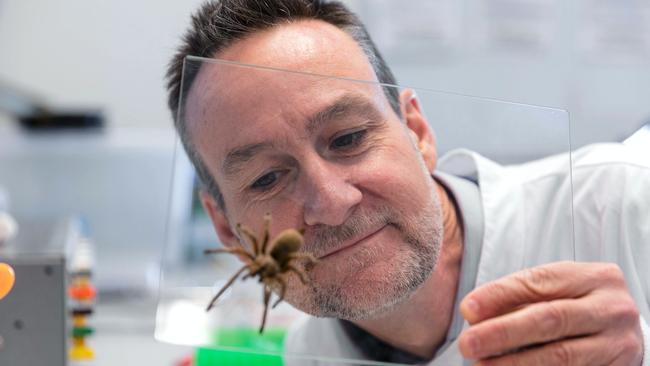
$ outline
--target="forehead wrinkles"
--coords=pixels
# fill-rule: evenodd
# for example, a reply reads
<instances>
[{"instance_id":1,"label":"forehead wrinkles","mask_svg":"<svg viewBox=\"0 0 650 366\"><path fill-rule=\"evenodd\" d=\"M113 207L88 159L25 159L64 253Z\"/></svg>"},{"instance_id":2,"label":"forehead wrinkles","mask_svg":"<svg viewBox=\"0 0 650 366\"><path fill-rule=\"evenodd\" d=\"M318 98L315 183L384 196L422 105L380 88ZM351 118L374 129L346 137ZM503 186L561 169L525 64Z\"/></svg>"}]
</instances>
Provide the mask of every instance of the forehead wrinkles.
<instances>
[{"instance_id":1,"label":"forehead wrinkles","mask_svg":"<svg viewBox=\"0 0 650 366\"><path fill-rule=\"evenodd\" d=\"M236 122L239 123L244 117L241 112L258 112L262 106L265 113L270 113L274 110L284 112L283 116L288 122L291 117L287 112L302 112L303 116L297 115L297 119L303 119L310 113L309 107L315 105L315 98L320 98L324 94L335 94L326 90L352 90L358 94L364 94L370 99L375 99L375 105L383 112L385 106L390 107L381 86L372 82L362 82L326 76L299 74L289 71L270 70L246 66L204 62L189 93L187 120L192 124L204 126L212 122L214 118L226 119L228 111L235 111L239 116ZM249 108L240 108L245 105Z\"/></svg>"},{"instance_id":2,"label":"forehead wrinkles","mask_svg":"<svg viewBox=\"0 0 650 366\"><path fill-rule=\"evenodd\" d=\"M199 153L212 173L221 172L222 162L230 150L246 144L253 144L265 141L272 142L270 147L287 151L290 146L295 148L308 143L312 132L305 129L306 123L316 113L331 104L345 94L353 94L373 105L381 115L385 115L390 106L380 85L369 82L362 82L321 76L297 74L289 72L273 71L236 66L211 64L201 69L189 94L187 120L193 127L193 138L200 149Z\"/></svg>"},{"instance_id":3,"label":"forehead wrinkles","mask_svg":"<svg viewBox=\"0 0 650 366\"><path fill-rule=\"evenodd\" d=\"M186 125L192 139L198 145L202 144L196 140L205 140L214 154L214 148L222 148L226 140L219 138L227 136L229 131L239 132L256 119L260 117L259 113L254 113L261 109L265 110L265 115L260 116L266 119L277 118L278 108L268 108L277 105L281 105L277 100L277 93L268 92L269 86L272 82L266 73L242 67L205 62L198 74L185 99L185 108L184 115Z\"/></svg>"}]
</instances>

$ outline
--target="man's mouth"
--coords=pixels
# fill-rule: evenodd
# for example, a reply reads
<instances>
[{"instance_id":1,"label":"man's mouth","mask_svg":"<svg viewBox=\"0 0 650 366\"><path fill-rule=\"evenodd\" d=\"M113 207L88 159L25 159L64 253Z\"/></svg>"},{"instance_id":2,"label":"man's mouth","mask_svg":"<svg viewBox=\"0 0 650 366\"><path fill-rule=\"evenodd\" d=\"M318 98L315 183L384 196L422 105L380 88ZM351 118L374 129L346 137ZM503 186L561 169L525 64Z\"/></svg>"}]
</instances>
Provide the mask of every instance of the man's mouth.
<instances>
[{"instance_id":1,"label":"man's mouth","mask_svg":"<svg viewBox=\"0 0 650 366\"><path fill-rule=\"evenodd\" d=\"M324 254L318 256L318 259L321 260L337 255L362 243L372 239L382 231L387 225L384 226L358 237L347 240L343 242L338 246L328 251Z\"/></svg>"}]
</instances>

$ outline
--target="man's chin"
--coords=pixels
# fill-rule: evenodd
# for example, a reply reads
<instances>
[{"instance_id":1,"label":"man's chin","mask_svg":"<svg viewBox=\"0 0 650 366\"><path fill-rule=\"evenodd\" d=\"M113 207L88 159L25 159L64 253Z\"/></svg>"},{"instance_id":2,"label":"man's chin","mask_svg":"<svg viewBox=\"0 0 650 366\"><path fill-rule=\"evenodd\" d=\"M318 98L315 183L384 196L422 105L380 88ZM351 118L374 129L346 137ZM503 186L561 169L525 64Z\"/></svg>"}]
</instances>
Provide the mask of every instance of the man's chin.
<instances>
[{"instance_id":1,"label":"man's chin","mask_svg":"<svg viewBox=\"0 0 650 366\"><path fill-rule=\"evenodd\" d=\"M395 246L385 245L381 249L362 247L350 252L355 255L341 256L320 262L308 271L311 283L303 288L295 299L301 298L302 302L294 302L294 306L303 311L317 317L330 317L351 320L363 320L381 316L410 298L422 285L433 271L435 264L434 254L418 252L407 246Z\"/></svg>"},{"instance_id":2,"label":"man's chin","mask_svg":"<svg viewBox=\"0 0 650 366\"><path fill-rule=\"evenodd\" d=\"M390 280L390 276L386 277L386 271L381 277L371 275L371 273L363 273L352 276L343 276L336 278L313 280L310 286L303 293L301 297L303 301L295 302L294 306L303 311L317 317L326 317L350 320L365 320L380 316L390 311L400 304L409 299L417 290L423 281L413 278L406 282ZM381 273L382 269L377 269Z\"/></svg>"},{"instance_id":3,"label":"man's chin","mask_svg":"<svg viewBox=\"0 0 650 366\"><path fill-rule=\"evenodd\" d=\"M322 259L310 269L309 275L315 285L322 286L358 287L359 284L382 282L387 283L386 278L391 276L399 262L405 262L405 259L415 254L406 251L406 243L390 240L376 240L374 241L365 241L353 247Z\"/></svg>"},{"instance_id":4,"label":"man's chin","mask_svg":"<svg viewBox=\"0 0 650 366\"><path fill-rule=\"evenodd\" d=\"M380 316L392 310L399 304L411 297L413 291L406 289L398 289L387 287L387 284L382 284L378 283L374 286L366 283L358 286L349 285L343 288L339 287L333 288L322 288L314 294L312 311L312 315L320 317L328 317L349 320L365 320Z\"/></svg>"}]
</instances>

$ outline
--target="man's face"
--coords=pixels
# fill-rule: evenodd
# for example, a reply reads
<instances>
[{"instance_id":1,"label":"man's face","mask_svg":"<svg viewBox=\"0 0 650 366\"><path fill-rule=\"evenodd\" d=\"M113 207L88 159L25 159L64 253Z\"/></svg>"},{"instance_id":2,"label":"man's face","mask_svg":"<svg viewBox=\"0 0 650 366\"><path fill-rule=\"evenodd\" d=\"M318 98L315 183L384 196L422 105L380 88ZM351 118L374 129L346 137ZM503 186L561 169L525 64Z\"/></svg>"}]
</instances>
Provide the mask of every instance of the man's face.
<instances>
[{"instance_id":1,"label":"man's face","mask_svg":"<svg viewBox=\"0 0 650 366\"><path fill-rule=\"evenodd\" d=\"M391 108L379 85L218 64L204 64L189 94L186 115L192 140L223 194L226 210L222 212L210 198L203 198L221 239L227 245L240 245L233 231L234 224L241 223L260 232L263 214L272 213L271 238L285 228L305 228L305 250L318 258L319 262L307 271L310 283L304 286L293 276L288 277L289 285L285 299L298 308L314 315L353 319L366 318L385 310L411 295L432 272L440 246L442 233L440 206L429 170L435 162L423 158L419 148L429 140L428 129L414 128L400 120ZM375 75L363 52L349 36L332 26L318 22L301 22L272 29L237 42L217 57L253 64L366 80L375 80Z\"/></svg>"}]
</instances>

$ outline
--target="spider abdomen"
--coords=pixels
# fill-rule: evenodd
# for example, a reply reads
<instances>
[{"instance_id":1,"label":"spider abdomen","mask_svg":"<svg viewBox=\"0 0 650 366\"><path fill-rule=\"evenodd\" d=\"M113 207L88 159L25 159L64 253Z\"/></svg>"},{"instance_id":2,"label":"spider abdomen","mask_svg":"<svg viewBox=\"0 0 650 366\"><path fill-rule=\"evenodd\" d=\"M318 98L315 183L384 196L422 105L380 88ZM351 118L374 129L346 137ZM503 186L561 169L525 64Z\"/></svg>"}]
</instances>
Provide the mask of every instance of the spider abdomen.
<instances>
[{"instance_id":1,"label":"spider abdomen","mask_svg":"<svg viewBox=\"0 0 650 366\"><path fill-rule=\"evenodd\" d=\"M303 238L299 231L294 229L286 229L280 233L276 239L271 244L270 256L284 268L292 259L291 255L299 251L303 244Z\"/></svg>"}]
</instances>

